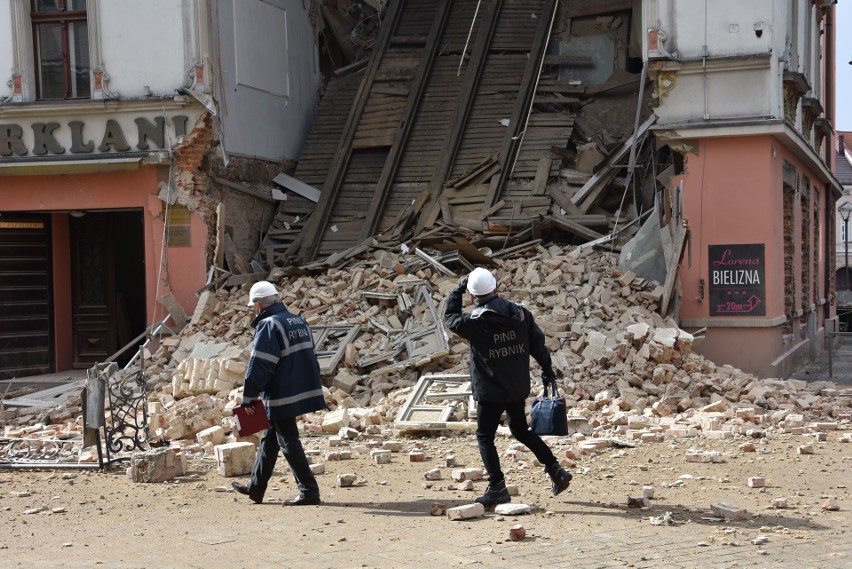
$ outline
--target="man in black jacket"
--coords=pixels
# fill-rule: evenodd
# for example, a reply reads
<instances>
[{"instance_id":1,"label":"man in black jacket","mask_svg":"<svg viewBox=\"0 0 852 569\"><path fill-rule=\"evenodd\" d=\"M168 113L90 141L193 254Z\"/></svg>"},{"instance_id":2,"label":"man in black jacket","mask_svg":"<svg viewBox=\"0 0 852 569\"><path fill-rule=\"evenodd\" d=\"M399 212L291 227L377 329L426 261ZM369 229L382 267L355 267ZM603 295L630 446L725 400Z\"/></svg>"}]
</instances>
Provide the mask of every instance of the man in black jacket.
<instances>
[{"instance_id":1,"label":"man in black jacket","mask_svg":"<svg viewBox=\"0 0 852 569\"><path fill-rule=\"evenodd\" d=\"M462 278L447 299L444 320L445 327L470 342L470 373L474 397L478 402L476 435L480 454L489 477L489 484L485 494L475 500L489 509L498 504L510 501L494 440L502 414L506 412L512 436L532 451L551 479L551 489L554 497L568 488L572 475L560 465L547 444L535 433L529 429L525 412L525 402L531 391L529 368L531 355L542 367L542 382L555 386L555 375L552 369L550 354L545 345L545 338L528 309L497 296L495 278L487 269L477 268L468 276ZM477 305L470 314L462 312L463 295L466 288Z\"/></svg>"}]
</instances>

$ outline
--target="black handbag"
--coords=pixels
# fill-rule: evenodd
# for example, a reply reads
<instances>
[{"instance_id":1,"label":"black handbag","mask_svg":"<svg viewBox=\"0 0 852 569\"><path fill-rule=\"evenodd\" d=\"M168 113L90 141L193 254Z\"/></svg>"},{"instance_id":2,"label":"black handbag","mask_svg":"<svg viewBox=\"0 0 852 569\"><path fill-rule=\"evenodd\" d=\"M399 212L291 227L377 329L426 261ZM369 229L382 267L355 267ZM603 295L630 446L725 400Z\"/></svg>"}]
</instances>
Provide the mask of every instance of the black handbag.
<instances>
[{"instance_id":1,"label":"black handbag","mask_svg":"<svg viewBox=\"0 0 852 569\"><path fill-rule=\"evenodd\" d=\"M552 391L548 397L548 384L545 384L542 396L535 398L532 404L531 413L531 430L539 435L568 436L568 426L566 410L566 403L564 397L558 396L556 382L554 381L549 384Z\"/></svg>"}]
</instances>

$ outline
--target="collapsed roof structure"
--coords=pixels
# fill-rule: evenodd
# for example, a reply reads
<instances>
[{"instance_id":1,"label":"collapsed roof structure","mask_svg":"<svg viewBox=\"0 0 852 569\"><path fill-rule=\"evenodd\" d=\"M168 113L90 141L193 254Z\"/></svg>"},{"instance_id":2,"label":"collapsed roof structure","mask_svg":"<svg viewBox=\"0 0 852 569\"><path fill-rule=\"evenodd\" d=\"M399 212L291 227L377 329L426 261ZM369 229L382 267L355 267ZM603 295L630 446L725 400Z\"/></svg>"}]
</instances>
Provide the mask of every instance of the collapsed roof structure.
<instances>
[{"instance_id":1,"label":"collapsed roof structure","mask_svg":"<svg viewBox=\"0 0 852 569\"><path fill-rule=\"evenodd\" d=\"M650 143L643 146L644 135L653 120L640 63L630 56L639 52L631 0L557 2L553 0L426 0L389 3L370 57L335 71L329 82L294 176L282 175L275 179L286 195L254 259L263 268L323 260L330 266L369 241L402 242L412 239L443 250L457 250L463 243L447 238L462 229L475 231L474 244L460 254L473 263L477 247L522 242L557 230L568 243L577 244L601 238L639 216L654 203L654 169L636 166L650 163ZM625 200L628 186L634 194Z\"/></svg>"}]
</instances>

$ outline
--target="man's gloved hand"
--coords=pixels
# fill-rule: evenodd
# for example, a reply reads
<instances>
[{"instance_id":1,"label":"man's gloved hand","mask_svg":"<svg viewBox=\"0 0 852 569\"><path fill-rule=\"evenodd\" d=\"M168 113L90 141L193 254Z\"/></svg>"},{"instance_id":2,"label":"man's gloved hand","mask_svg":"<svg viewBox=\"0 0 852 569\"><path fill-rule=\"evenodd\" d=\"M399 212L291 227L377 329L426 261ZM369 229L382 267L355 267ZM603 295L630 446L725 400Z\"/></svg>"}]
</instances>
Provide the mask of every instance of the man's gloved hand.
<instances>
[{"instance_id":1,"label":"man's gloved hand","mask_svg":"<svg viewBox=\"0 0 852 569\"><path fill-rule=\"evenodd\" d=\"M458 282L455 288L456 291L460 291L462 292L466 291L468 282L468 275L464 275Z\"/></svg>"},{"instance_id":2,"label":"man's gloved hand","mask_svg":"<svg viewBox=\"0 0 852 569\"><path fill-rule=\"evenodd\" d=\"M542 373L542 382L545 386L550 385L554 385L555 387L556 381L556 376L552 369L550 370L544 370Z\"/></svg>"}]
</instances>

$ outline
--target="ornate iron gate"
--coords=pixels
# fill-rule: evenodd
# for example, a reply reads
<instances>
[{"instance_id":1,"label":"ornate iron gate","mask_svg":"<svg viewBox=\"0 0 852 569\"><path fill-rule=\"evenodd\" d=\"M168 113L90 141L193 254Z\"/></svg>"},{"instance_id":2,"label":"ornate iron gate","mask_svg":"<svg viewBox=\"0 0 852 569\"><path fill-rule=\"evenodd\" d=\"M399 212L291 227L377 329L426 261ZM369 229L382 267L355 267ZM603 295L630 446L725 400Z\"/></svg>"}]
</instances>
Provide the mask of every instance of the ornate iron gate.
<instances>
[{"instance_id":1,"label":"ornate iron gate","mask_svg":"<svg viewBox=\"0 0 852 569\"><path fill-rule=\"evenodd\" d=\"M149 449L147 434L148 427L147 392L143 364L137 368L119 370L116 363L97 364L88 370L88 377L81 396L83 403L83 431L80 437L71 436L56 438L20 437L0 437L0 468L102 468L106 465L129 458L129 452ZM95 446L98 461L82 461L84 450Z\"/></svg>"}]
</instances>

